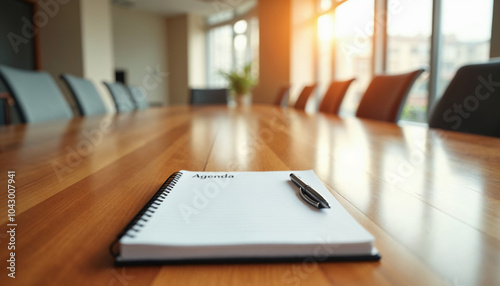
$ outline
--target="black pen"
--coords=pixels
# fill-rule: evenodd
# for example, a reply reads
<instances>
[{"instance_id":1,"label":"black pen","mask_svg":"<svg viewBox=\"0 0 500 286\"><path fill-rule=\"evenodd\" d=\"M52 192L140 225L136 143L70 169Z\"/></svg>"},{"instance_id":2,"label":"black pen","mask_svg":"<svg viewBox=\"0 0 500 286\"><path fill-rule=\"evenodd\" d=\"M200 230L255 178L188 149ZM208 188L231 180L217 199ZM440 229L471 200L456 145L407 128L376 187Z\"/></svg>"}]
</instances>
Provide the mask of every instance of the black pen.
<instances>
[{"instance_id":1,"label":"black pen","mask_svg":"<svg viewBox=\"0 0 500 286\"><path fill-rule=\"evenodd\" d=\"M309 204L319 209L322 208L330 208L330 207L327 201L317 192L312 187L305 183L302 179L295 175L296 174L291 173L290 175L291 181L299 187L299 193L303 200Z\"/></svg>"}]
</instances>

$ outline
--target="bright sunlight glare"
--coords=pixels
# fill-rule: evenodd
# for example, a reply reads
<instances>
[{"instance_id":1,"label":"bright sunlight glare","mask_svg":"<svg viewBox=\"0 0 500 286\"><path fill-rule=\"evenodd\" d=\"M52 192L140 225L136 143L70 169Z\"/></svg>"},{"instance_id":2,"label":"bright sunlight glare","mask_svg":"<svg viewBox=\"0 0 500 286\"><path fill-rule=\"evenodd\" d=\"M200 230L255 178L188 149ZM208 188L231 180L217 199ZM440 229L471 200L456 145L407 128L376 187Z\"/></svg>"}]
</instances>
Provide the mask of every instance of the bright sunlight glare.
<instances>
[{"instance_id":1,"label":"bright sunlight glare","mask_svg":"<svg viewBox=\"0 0 500 286\"><path fill-rule=\"evenodd\" d=\"M329 14L325 14L318 18L318 33L320 40L326 41L330 41L333 37L334 27L333 17Z\"/></svg>"}]
</instances>

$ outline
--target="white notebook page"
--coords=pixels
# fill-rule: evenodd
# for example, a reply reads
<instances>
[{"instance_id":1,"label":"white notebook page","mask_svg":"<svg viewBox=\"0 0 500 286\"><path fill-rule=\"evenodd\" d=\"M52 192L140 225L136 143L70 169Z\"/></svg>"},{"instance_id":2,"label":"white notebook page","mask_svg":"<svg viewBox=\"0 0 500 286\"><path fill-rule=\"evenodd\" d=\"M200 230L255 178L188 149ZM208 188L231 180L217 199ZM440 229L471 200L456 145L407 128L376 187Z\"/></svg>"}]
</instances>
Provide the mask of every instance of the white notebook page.
<instances>
[{"instance_id":1,"label":"white notebook page","mask_svg":"<svg viewBox=\"0 0 500 286\"><path fill-rule=\"evenodd\" d=\"M316 244L320 243L337 244L373 243L373 237L349 215L324 186L313 171L292 171L317 190L330 203L331 209L316 209L305 203L298 194L298 187L292 183L289 176L291 171L265 172L199 172L181 171L183 174L171 192L145 225L132 237L125 236L119 241L123 245L155 245L176 247L250 245Z\"/></svg>"}]
</instances>

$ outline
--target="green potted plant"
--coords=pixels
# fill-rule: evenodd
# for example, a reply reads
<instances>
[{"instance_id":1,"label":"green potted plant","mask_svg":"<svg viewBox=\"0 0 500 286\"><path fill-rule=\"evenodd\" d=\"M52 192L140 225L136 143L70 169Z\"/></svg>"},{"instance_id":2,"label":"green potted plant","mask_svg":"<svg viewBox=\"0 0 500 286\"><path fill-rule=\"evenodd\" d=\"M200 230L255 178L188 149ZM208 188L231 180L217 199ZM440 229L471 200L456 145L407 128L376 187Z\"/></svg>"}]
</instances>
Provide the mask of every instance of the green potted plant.
<instances>
[{"instance_id":1,"label":"green potted plant","mask_svg":"<svg viewBox=\"0 0 500 286\"><path fill-rule=\"evenodd\" d=\"M229 83L230 97L230 105L247 105L251 103L251 96L250 92L252 88L256 85L256 80L253 76L251 72L251 64L249 63L244 66L244 67L241 71L235 70L229 72L219 71L220 75L224 77Z\"/></svg>"}]
</instances>

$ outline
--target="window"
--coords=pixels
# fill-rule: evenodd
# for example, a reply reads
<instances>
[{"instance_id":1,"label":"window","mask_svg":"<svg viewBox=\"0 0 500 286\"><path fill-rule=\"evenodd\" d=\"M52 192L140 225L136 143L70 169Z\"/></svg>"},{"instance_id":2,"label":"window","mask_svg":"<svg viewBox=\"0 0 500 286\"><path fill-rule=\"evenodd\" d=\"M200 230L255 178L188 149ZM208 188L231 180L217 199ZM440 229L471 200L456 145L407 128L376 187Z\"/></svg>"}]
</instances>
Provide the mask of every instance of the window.
<instances>
[{"instance_id":1,"label":"window","mask_svg":"<svg viewBox=\"0 0 500 286\"><path fill-rule=\"evenodd\" d=\"M333 65L332 67L333 59L333 30L334 26L333 21L333 17L330 13L320 16L317 21L318 31L318 68L318 80L317 78L318 85L317 90L321 97L324 95L333 77ZM324 12L331 8L331 0L321 0L319 4L319 13Z\"/></svg>"},{"instance_id":2,"label":"window","mask_svg":"<svg viewBox=\"0 0 500 286\"><path fill-rule=\"evenodd\" d=\"M206 22L209 27L207 31L207 85L214 88L227 86L226 80L220 76L220 71L229 71L235 69L243 68L246 64L251 63L253 72L257 74L258 68L258 47L259 43L258 24L258 18L251 12L255 9L256 1L249 1L233 10L219 12L206 18Z\"/></svg>"},{"instance_id":3,"label":"window","mask_svg":"<svg viewBox=\"0 0 500 286\"><path fill-rule=\"evenodd\" d=\"M400 119L414 121L423 122L427 122L428 90L429 68L432 26L432 0L410 1L388 0L387 27L387 55L386 72L390 74L393 73L403 73L425 67L426 71L417 80L410 91L401 115Z\"/></svg>"},{"instance_id":4,"label":"window","mask_svg":"<svg viewBox=\"0 0 500 286\"><path fill-rule=\"evenodd\" d=\"M478 0L474 1L458 0L442 0L442 46L439 65L437 91L437 97L441 96L448 84L454 76L457 69L463 65L488 61L489 56L492 22L493 0Z\"/></svg>"},{"instance_id":5,"label":"window","mask_svg":"<svg viewBox=\"0 0 500 286\"><path fill-rule=\"evenodd\" d=\"M234 64L238 69L244 67L248 60L247 51L247 46L248 42L246 33L248 30L248 24L246 20L239 20L234 24L233 28L235 36L233 41L234 43L234 49L235 53Z\"/></svg>"},{"instance_id":6,"label":"window","mask_svg":"<svg viewBox=\"0 0 500 286\"><path fill-rule=\"evenodd\" d=\"M208 25L215 25L223 22L232 20L235 17L234 12L235 11L229 10L225 10L208 16L206 17L206 21Z\"/></svg>"},{"instance_id":7,"label":"window","mask_svg":"<svg viewBox=\"0 0 500 286\"><path fill-rule=\"evenodd\" d=\"M259 68L259 22L257 17L255 17L250 19L250 32L249 30L250 35L249 37L250 41L249 45L250 49L250 60L252 63L252 69L255 78L258 78Z\"/></svg>"},{"instance_id":8,"label":"window","mask_svg":"<svg viewBox=\"0 0 500 286\"><path fill-rule=\"evenodd\" d=\"M343 80L355 77L356 79L348 90L343 102L341 109L341 114L354 114L361 98L369 83L371 81L372 43L374 16L374 0L349 0L336 9L334 22L335 50L335 79L339 80Z\"/></svg>"},{"instance_id":9,"label":"window","mask_svg":"<svg viewBox=\"0 0 500 286\"><path fill-rule=\"evenodd\" d=\"M379 1L383 4L385 0L351 0L344 2L336 8L333 22L334 32L333 44L322 40L322 15L318 17L319 35L319 47L318 80L320 84L330 77L340 80L355 77L356 80L349 89L342 105L341 114L354 114L362 96L372 77L376 62L377 70L382 68L382 72L391 74L408 72L422 67L426 70L417 80L413 86L405 103L401 119L408 121L427 122L428 107L432 105L428 98L440 97L459 67L468 64L488 61L492 23L493 0L468 1L464 0L387 0L385 10L374 12L375 2ZM373 26L384 20L383 15L387 15L386 32L378 35L379 39L373 39ZM384 41L384 36L387 44L384 51L384 45L377 45L375 53L378 57L385 57L385 66L378 67L382 59L373 59L373 42ZM336 0L319 0L320 12L329 10ZM433 8L441 5L441 13L438 17L439 25L433 26ZM437 50L437 62L431 62L431 45ZM440 45L430 42L434 33L439 33ZM429 85L430 79L438 84L430 92ZM429 70L432 66L437 70Z\"/></svg>"},{"instance_id":10,"label":"window","mask_svg":"<svg viewBox=\"0 0 500 286\"><path fill-rule=\"evenodd\" d=\"M233 35L232 31L233 29L231 25L218 27L208 30L208 71L207 75L208 85L212 87L222 87L227 85L226 81L223 77L219 76L219 71L224 70L226 71L231 69L233 64L232 58L233 50L233 45L232 41Z\"/></svg>"}]
</instances>

